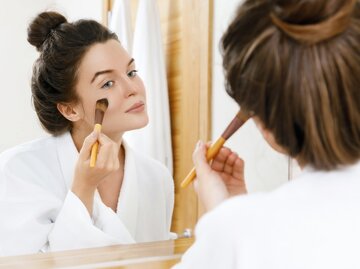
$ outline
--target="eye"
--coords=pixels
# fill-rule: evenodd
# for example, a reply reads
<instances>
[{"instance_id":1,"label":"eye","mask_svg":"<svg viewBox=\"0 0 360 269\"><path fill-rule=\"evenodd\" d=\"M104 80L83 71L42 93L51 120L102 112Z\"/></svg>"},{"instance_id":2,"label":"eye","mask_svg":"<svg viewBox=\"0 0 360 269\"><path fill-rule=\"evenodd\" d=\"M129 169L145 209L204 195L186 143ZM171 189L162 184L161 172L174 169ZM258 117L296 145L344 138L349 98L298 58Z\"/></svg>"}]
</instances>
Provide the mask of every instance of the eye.
<instances>
[{"instance_id":1,"label":"eye","mask_svg":"<svg viewBox=\"0 0 360 269\"><path fill-rule=\"evenodd\" d=\"M135 77L137 74L138 70L131 70L127 75L130 77Z\"/></svg>"},{"instance_id":2,"label":"eye","mask_svg":"<svg viewBox=\"0 0 360 269\"><path fill-rule=\"evenodd\" d=\"M103 89L107 89L112 87L114 85L114 81L110 81L112 80L108 81L104 84L103 84L101 88Z\"/></svg>"}]
</instances>

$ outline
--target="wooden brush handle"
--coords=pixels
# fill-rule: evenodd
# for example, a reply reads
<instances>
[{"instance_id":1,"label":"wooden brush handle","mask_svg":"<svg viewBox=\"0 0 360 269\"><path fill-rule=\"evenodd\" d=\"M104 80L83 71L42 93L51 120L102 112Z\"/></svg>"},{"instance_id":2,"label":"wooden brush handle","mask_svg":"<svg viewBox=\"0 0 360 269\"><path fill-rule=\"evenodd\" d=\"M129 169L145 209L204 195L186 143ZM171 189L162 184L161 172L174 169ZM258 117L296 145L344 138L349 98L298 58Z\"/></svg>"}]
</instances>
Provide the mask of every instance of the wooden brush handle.
<instances>
[{"instance_id":1,"label":"wooden brush handle","mask_svg":"<svg viewBox=\"0 0 360 269\"><path fill-rule=\"evenodd\" d=\"M97 155L99 143L97 140L93 145L91 149L90 163L90 167L95 167ZM95 124L94 129L94 131L100 132L101 130L101 126L102 128L101 124Z\"/></svg>"},{"instance_id":2,"label":"wooden brush handle","mask_svg":"<svg viewBox=\"0 0 360 269\"><path fill-rule=\"evenodd\" d=\"M211 145L206 154L206 158L208 162L209 161L213 159L218 153L226 141L223 137L220 137L215 143ZM195 178L196 176L196 172L194 167L181 183L181 187L184 188L188 186Z\"/></svg>"}]
</instances>

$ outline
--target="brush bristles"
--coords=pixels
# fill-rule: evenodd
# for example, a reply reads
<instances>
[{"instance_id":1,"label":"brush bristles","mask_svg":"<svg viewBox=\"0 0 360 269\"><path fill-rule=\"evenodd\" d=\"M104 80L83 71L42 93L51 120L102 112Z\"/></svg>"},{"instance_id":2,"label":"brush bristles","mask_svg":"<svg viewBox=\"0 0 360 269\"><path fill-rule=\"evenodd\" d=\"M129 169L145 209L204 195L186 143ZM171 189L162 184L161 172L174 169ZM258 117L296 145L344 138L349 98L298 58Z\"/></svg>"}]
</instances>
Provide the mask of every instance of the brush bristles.
<instances>
[{"instance_id":1,"label":"brush bristles","mask_svg":"<svg viewBox=\"0 0 360 269\"><path fill-rule=\"evenodd\" d=\"M101 99L96 102L96 109L100 109L101 111L105 112L108 107L108 100L105 98Z\"/></svg>"},{"instance_id":2,"label":"brush bristles","mask_svg":"<svg viewBox=\"0 0 360 269\"><path fill-rule=\"evenodd\" d=\"M230 123L225 130L221 136L226 140L234 133L250 118L250 114L247 113L243 111L239 111L235 117Z\"/></svg>"},{"instance_id":3,"label":"brush bristles","mask_svg":"<svg viewBox=\"0 0 360 269\"><path fill-rule=\"evenodd\" d=\"M241 110L237 113L236 117L242 121L246 121L251 117L253 116L253 112L249 112L241 111Z\"/></svg>"},{"instance_id":4,"label":"brush bristles","mask_svg":"<svg viewBox=\"0 0 360 269\"><path fill-rule=\"evenodd\" d=\"M102 98L104 99L101 99L96 102L95 117L95 124L102 124L103 119L105 111L107 110L108 106L108 100L106 98Z\"/></svg>"}]
</instances>

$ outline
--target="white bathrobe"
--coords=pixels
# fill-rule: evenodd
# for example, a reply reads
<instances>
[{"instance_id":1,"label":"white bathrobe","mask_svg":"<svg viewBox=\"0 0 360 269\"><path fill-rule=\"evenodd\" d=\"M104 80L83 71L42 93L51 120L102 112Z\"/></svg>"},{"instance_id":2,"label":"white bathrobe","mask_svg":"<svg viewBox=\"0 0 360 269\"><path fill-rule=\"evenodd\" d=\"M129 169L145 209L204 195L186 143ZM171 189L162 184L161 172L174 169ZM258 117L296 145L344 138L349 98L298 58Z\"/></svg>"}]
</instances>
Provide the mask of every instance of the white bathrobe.
<instances>
[{"instance_id":1,"label":"white bathrobe","mask_svg":"<svg viewBox=\"0 0 360 269\"><path fill-rule=\"evenodd\" d=\"M356 269L360 268L360 161L357 164L331 172L320 172L307 167L300 177L289 182L273 192L239 196L226 201L213 210L203 216L197 225L196 232L196 241L183 257L181 263L175 266L174 269L216 269L220 268L229 269Z\"/></svg>"},{"instance_id":2,"label":"white bathrobe","mask_svg":"<svg viewBox=\"0 0 360 269\"><path fill-rule=\"evenodd\" d=\"M49 137L33 141L16 147L2 153L0 159L0 255L12 255L34 253L41 251L53 251L102 246L114 244L122 244L162 240L169 239L174 197L174 190L172 177L166 168L158 162L133 151L124 142L125 156L124 176L116 213L103 204L97 192L95 197L92 218L79 198L70 191L75 166L78 154L70 134L66 133L57 137Z\"/></svg>"}]
</instances>

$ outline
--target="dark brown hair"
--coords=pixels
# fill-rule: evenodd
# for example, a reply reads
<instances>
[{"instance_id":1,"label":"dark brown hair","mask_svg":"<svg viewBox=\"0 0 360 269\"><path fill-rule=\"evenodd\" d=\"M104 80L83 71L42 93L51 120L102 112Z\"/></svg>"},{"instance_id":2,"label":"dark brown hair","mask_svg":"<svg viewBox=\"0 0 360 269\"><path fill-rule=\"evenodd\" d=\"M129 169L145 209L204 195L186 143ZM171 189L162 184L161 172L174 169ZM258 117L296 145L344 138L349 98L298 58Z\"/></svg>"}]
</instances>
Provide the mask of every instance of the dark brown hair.
<instances>
[{"instance_id":1,"label":"dark brown hair","mask_svg":"<svg viewBox=\"0 0 360 269\"><path fill-rule=\"evenodd\" d=\"M310 165L321 170L332 170L344 165L352 164L360 159L360 23L360 6L357 0L246 0L237 12L236 16L222 38L223 64L227 81L227 92L245 110L252 111L273 134L278 144L285 148L292 157L297 157L301 163Z\"/></svg>"},{"instance_id":2,"label":"dark brown hair","mask_svg":"<svg viewBox=\"0 0 360 269\"><path fill-rule=\"evenodd\" d=\"M57 109L57 103L63 103L76 102L78 98L75 91L75 87L77 80L77 71L82 59L89 48L96 43L103 43L110 39L117 39L116 35L97 22L92 20L81 20L71 23L67 22L66 18L60 14L55 12L43 12L36 17L30 24L28 30L28 42L36 47L40 54L33 67L32 83L31 84L33 103L37 114L40 121L45 130L54 135L63 133L72 129L72 123L65 118Z\"/></svg>"}]
</instances>

